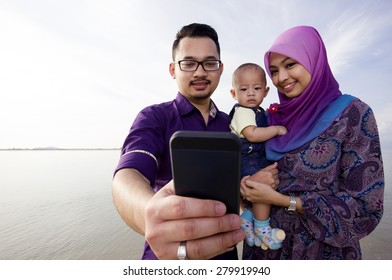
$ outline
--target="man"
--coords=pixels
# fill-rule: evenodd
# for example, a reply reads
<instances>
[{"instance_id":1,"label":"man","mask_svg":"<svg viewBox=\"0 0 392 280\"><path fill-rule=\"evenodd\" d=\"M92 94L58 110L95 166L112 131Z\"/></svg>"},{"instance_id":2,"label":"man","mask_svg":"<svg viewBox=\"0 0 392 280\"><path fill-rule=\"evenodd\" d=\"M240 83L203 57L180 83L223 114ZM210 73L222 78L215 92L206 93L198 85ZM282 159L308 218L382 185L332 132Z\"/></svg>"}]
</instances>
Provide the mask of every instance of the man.
<instances>
[{"instance_id":1,"label":"man","mask_svg":"<svg viewBox=\"0 0 392 280\"><path fill-rule=\"evenodd\" d=\"M147 107L138 114L125 141L120 160L113 181L113 199L119 213L125 222L136 231L145 236L146 241L142 259L208 259L212 258L223 259L238 259L236 244L244 240L244 234L240 227L241 220L238 215L226 214L226 207L222 202L175 196L173 187L170 163L169 141L172 134L179 130L214 131L229 131L229 117L224 113L219 111L210 98L218 85L223 69L223 65L220 60L220 48L217 34L214 29L207 25L194 23L183 27L177 34L172 51L173 60L169 68L170 73L177 82L179 92L173 101Z\"/></svg>"}]
</instances>

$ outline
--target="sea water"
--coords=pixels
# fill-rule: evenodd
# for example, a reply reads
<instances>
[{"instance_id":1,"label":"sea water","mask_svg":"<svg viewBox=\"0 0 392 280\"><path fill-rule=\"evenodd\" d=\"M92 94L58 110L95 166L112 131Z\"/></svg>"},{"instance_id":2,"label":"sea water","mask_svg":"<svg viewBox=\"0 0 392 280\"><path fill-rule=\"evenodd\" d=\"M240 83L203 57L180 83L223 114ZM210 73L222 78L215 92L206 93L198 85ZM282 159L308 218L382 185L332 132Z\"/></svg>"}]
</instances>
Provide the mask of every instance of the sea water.
<instances>
[{"instance_id":1,"label":"sea water","mask_svg":"<svg viewBox=\"0 0 392 280\"><path fill-rule=\"evenodd\" d=\"M48 151L26 150L0 151L0 260L83 260L140 259L143 242L143 237L133 231L122 221L113 204L111 188L113 172L120 155L119 150L60 150ZM383 152L386 179L385 200L385 212L381 223L373 233L362 240L363 259L392 259L392 207L391 178L392 152Z\"/></svg>"}]
</instances>

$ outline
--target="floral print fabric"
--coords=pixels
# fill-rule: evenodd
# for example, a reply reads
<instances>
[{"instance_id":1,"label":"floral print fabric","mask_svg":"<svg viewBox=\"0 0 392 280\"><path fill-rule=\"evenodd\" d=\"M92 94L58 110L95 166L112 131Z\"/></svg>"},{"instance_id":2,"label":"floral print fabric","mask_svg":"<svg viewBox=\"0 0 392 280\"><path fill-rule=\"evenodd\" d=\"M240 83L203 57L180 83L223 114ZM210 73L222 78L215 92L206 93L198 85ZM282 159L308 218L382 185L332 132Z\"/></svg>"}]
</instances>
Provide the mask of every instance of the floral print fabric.
<instances>
[{"instance_id":1,"label":"floral print fabric","mask_svg":"<svg viewBox=\"0 0 392 280\"><path fill-rule=\"evenodd\" d=\"M270 216L270 223L271 227L283 229L286 233L282 249L265 251L256 247L250 247L244 243L243 259L362 259L359 240L372 232L380 222L383 212L384 174L377 125L372 111L369 106L359 100L355 100L329 128L316 138L300 147L286 154L278 162L280 184L278 191L286 195L292 194L301 198L304 210L303 214L291 214L281 207L272 206Z\"/></svg>"}]
</instances>

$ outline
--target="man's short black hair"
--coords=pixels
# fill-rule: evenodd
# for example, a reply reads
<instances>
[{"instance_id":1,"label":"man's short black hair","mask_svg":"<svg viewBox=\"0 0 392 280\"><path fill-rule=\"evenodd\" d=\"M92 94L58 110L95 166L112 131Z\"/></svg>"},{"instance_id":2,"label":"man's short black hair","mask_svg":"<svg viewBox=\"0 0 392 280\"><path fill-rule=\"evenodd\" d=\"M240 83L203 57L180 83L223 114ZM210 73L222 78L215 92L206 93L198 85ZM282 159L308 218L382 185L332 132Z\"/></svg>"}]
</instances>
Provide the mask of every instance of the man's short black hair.
<instances>
[{"instance_id":1,"label":"man's short black hair","mask_svg":"<svg viewBox=\"0 0 392 280\"><path fill-rule=\"evenodd\" d=\"M206 24L194 23L188 25L183 27L176 35L176 39L173 43L172 50L172 54L173 62L175 59L175 53L178 47L180 40L187 37L207 37L211 39L215 42L218 53L220 57L220 47L217 32L210 26Z\"/></svg>"}]
</instances>

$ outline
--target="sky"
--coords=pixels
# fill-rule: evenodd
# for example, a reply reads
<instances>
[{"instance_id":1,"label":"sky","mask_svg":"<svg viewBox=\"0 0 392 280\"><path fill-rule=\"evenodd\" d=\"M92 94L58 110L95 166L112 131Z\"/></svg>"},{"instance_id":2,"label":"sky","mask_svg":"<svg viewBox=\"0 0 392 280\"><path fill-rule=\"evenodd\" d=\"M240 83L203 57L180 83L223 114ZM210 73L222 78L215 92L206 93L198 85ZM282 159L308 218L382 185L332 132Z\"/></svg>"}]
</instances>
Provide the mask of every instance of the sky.
<instances>
[{"instance_id":1,"label":"sky","mask_svg":"<svg viewBox=\"0 0 392 280\"><path fill-rule=\"evenodd\" d=\"M231 75L235 68L244 62L255 62L263 66L263 56L274 40L284 30L297 25L312 25L319 31L325 42L331 67L343 93L352 94L371 106L376 116L383 149L392 149L392 92L390 87L392 64L392 0L335 0L323 1L301 0L197 0L57 0L0 0L0 149L45 147L52 146L63 148L120 148L137 113L146 106L174 99L177 92L176 84L169 74L169 64L171 60L171 46L177 31L183 26L193 22L207 23L217 30L222 50L221 57L225 68L218 88L212 97L219 109L228 112L234 101L229 92L231 85ZM266 109L270 104L278 101L276 90L268 79L271 90L262 105Z\"/></svg>"}]
</instances>

